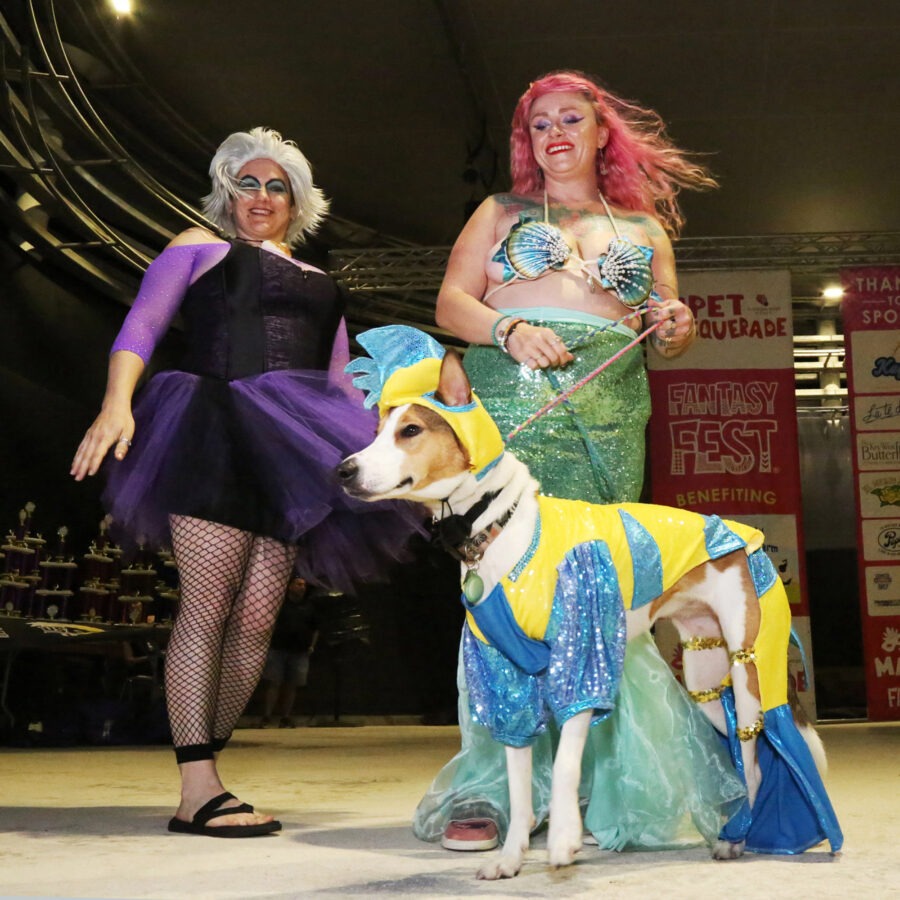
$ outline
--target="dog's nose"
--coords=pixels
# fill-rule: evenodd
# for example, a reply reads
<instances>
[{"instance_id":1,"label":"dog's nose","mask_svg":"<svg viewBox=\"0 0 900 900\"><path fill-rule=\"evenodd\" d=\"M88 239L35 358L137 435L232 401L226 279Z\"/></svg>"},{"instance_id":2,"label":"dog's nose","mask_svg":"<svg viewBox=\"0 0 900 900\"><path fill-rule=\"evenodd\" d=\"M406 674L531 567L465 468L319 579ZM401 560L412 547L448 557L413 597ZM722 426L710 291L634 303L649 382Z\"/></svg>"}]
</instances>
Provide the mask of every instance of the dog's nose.
<instances>
[{"instance_id":1,"label":"dog's nose","mask_svg":"<svg viewBox=\"0 0 900 900\"><path fill-rule=\"evenodd\" d=\"M336 469L336 473L339 479L344 483L348 483L354 480L358 473L359 468L356 460L352 457L348 457L339 464Z\"/></svg>"}]
</instances>

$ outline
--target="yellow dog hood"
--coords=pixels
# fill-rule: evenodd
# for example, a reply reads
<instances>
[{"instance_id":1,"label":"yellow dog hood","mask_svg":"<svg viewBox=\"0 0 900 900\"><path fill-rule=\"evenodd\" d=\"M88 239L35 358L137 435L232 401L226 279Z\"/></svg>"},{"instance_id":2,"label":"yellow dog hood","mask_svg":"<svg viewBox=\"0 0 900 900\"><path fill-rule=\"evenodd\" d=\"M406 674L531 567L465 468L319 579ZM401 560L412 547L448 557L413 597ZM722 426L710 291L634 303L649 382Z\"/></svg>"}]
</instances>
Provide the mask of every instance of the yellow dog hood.
<instances>
[{"instance_id":1,"label":"yellow dog hood","mask_svg":"<svg viewBox=\"0 0 900 900\"><path fill-rule=\"evenodd\" d=\"M471 468L478 477L483 476L504 452L504 443L498 428L474 393L470 402L461 406L447 406L435 397L445 350L436 340L420 330L407 326L396 325L370 329L357 336L357 340L369 354L370 358L356 358L344 368L354 376L354 385L366 393L365 406L370 408L377 403L380 415L384 416L390 409L414 402L433 410L448 423L469 455Z\"/></svg>"}]
</instances>

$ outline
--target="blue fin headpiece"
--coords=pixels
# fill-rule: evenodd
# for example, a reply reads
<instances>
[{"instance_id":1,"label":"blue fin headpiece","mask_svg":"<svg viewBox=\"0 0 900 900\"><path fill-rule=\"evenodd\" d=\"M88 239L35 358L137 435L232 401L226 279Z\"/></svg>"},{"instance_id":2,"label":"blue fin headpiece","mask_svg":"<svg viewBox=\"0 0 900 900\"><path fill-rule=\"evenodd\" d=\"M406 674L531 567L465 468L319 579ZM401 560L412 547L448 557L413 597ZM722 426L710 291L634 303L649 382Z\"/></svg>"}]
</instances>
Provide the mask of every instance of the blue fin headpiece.
<instances>
[{"instance_id":1,"label":"blue fin headpiece","mask_svg":"<svg viewBox=\"0 0 900 900\"><path fill-rule=\"evenodd\" d=\"M480 475L504 453L504 442L496 425L474 393L470 402L462 406L449 407L436 399L435 394L439 384L441 365L445 352L443 347L426 333L409 326L396 325L370 329L356 337L372 358L359 357L350 362L344 369L354 376L354 385L367 393L365 404L368 409L376 404L382 417L391 409L409 403L415 403L436 411L451 427L469 455L471 468Z\"/></svg>"}]
</instances>

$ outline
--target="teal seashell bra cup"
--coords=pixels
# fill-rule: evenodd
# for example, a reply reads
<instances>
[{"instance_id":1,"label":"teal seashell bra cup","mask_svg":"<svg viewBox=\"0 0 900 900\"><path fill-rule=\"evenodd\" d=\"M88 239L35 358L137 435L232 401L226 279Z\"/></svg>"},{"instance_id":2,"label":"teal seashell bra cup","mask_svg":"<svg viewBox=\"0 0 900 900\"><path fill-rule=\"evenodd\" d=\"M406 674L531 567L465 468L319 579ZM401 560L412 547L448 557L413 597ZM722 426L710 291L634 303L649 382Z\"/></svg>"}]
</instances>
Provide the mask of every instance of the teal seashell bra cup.
<instances>
[{"instance_id":1,"label":"teal seashell bra cup","mask_svg":"<svg viewBox=\"0 0 900 900\"><path fill-rule=\"evenodd\" d=\"M551 272L564 269L570 260L579 263L578 268L593 287L598 282L602 289L614 294L626 307L637 308L653 295L654 275L651 267L653 248L640 245L621 235L607 202L601 192L599 196L616 236L610 241L606 253L597 258L600 279L590 270L587 262L579 258L572 250L559 228L549 222L547 195L545 191L543 222L522 214L491 259L503 265L503 281L485 295L484 300L497 291L517 280L535 280Z\"/></svg>"}]
</instances>

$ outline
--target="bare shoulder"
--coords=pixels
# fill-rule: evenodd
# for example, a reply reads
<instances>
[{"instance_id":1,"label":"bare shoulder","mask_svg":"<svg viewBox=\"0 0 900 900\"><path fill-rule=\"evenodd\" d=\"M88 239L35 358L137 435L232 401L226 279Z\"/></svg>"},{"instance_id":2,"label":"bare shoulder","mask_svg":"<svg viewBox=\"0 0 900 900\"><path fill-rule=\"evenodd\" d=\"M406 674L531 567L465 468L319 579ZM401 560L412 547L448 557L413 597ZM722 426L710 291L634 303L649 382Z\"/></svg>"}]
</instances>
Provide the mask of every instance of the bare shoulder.
<instances>
[{"instance_id":1,"label":"bare shoulder","mask_svg":"<svg viewBox=\"0 0 900 900\"><path fill-rule=\"evenodd\" d=\"M170 241L167 247L204 244L228 243L207 229L200 226L194 226L181 232Z\"/></svg>"},{"instance_id":2,"label":"bare shoulder","mask_svg":"<svg viewBox=\"0 0 900 900\"><path fill-rule=\"evenodd\" d=\"M512 226L522 217L540 219L544 214L541 200L509 193L500 193L489 196L478 208L469 220L461 235L465 241L472 238L492 244L504 238Z\"/></svg>"}]
</instances>

